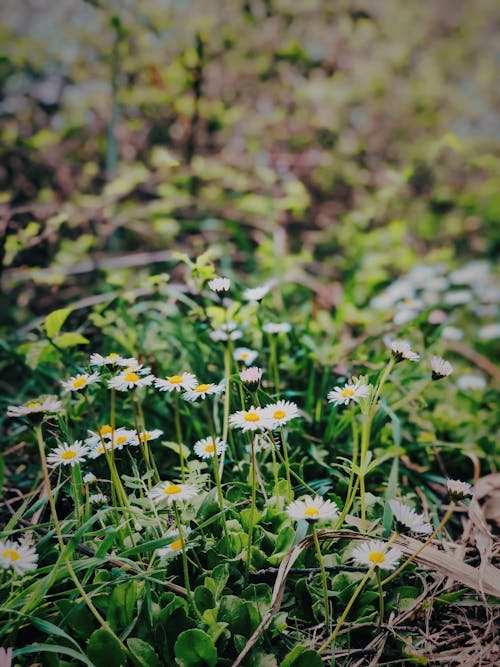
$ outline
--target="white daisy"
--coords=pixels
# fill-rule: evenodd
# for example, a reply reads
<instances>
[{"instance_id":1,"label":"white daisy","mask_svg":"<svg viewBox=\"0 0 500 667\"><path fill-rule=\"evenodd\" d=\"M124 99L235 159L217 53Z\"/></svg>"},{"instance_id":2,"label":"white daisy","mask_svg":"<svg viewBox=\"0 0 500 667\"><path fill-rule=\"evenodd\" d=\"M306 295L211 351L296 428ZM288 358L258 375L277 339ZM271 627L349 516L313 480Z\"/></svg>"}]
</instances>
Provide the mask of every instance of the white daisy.
<instances>
[{"instance_id":1,"label":"white daisy","mask_svg":"<svg viewBox=\"0 0 500 667\"><path fill-rule=\"evenodd\" d=\"M219 437L214 438L210 436L199 440L195 443L193 449L196 455L202 459L212 459L215 453L219 456L227 449L227 443Z\"/></svg>"},{"instance_id":2,"label":"white daisy","mask_svg":"<svg viewBox=\"0 0 500 667\"><path fill-rule=\"evenodd\" d=\"M109 501L106 495L102 493L98 492L99 493L91 494L88 499L90 504L98 505L99 504L105 504Z\"/></svg>"},{"instance_id":3,"label":"white daisy","mask_svg":"<svg viewBox=\"0 0 500 667\"><path fill-rule=\"evenodd\" d=\"M170 505L174 502L179 501L189 500L198 495L199 491L197 487L191 484L179 483L178 484L168 481L159 484L149 491L147 495L152 502L158 503L164 500Z\"/></svg>"},{"instance_id":4,"label":"white daisy","mask_svg":"<svg viewBox=\"0 0 500 667\"><path fill-rule=\"evenodd\" d=\"M114 449L119 450L126 446L137 446L139 442L137 434L135 430L128 429L124 427L119 427L121 428L116 429L113 436L109 438L106 442L107 447L110 451L114 445Z\"/></svg>"},{"instance_id":5,"label":"white daisy","mask_svg":"<svg viewBox=\"0 0 500 667\"><path fill-rule=\"evenodd\" d=\"M299 520L304 519L308 521L313 521L335 519L338 515L338 508L335 502L325 500L319 496L313 497L307 496L302 500L298 500L290 503L286 510L287 514L294 520Z\"/></svg>"},{"instance_id":6,"label":"white daisy","mask_svg":"<svg viewBox=\"0 0 500 667\"><path fill-rule=\"evenodd\" d=\"M230 416L229 422L232 427L238 428L245 432L272 428L273 424L273 420L267 416L265 414L263 409L259 407L255 408L253 406L248 410L244 410L238 411Z\"/></svg>"},{"instance_id":7,"label":"white daisy","mask_svg":"<svg viewBox=\"0 0 500 667\"><path fill-rule=\"evenodd\" d=\"M16 574L22 575L29 571L35 570L37 566L38 555L34 547L28 545L28 544L11 540L0 541L0 568L7 569L12 568Z\"/></svg>"},{"instance_id":8,"label":"white daisy","mask_svg":"<svg viewBox=\"0 0 500 667\"><path fill-rule=\"evenodd\" d=\"M420 355L411 350L411 346L409 342L401 339L397 339L390 343L390 347L393 355L397 362L403 361L404 359L414 361L419 361Z\"/></svg>"},{"instance_id":9,"label":"white daisy","mask_svg":"<svg viewBox=\"0 0 500 667\"><path fill-rule=\"evenodd\" d=\"M97 478L94 473L90 472L87 472L83 477L83 482L86 484L92 484L96 482Z\"/></svg>"},{"instance_id":10,"label":"white daisy","mask_svg":"<svg viewBox=\"0 0 500 667\"><path fill-rule=\"evenodd\" d=\"M91 374L85 373L81 373L77 375L72 377L66 381L61 381L61 383L66 392L73 391L80 391L90 385L99 381L99 374L95 372Z\"/></svg>"},{"instance_id":11,"label":"white daisy","mask_svg":"<svg viewBox=\"0 0 500 667\"><path fill-rule=\"evenodd\" d=\"M442 358L438 356L434 356L431 358L432 380L438 380L444 378L450 375L454 371L452 364Z\"/></svg>"},{"instance_id":12,"label":"white daisy","mask_svg":"<svg viewBox=\"0 0 500 667\"><path fill-rule=\"evenodd\" d=\"M258 356L258 352L250 349L242 347L243 348L235 348L233 355L234 360L243 362L246 366L250 366L255 360Z\"/></svg>"},{"instance_id":13,"label":"white daisy","mask_svg":"<svg viewBox=\"0 0 500 667\"><path fill-rule=\"evenodd\" d=\"M146 442L150 440L154 440L158 438L162 435L163 435L163 431L159 429L155 429L150 431L146 430L147 431L142 431L139 433L140 441L142 442Z\"/></svg>"},{"instance_id":14,"label":"white daisy","mask_svg":"<svg viewBox=\"0 0 500 667\"><path fill-rule=\"evenodd\" d=\"M358 403L359 399L368 397L370 390L370 386L362 383L359 381L355 383L351 382L346 384L342 387L337 386L331 391L327 395L329 402L337 406L340 405L347 405L351 401Z\"/></svg>"},{"instance_id":15,"label":"white daisy","mask_svg":"<svg viewBox=\"0 0 500 667\"><path fill-rule=\"evenodd\" d=\"M218 277L209 281L208 280L208 285L211 290L220 293L220 292L224 293L229 291L231 284L231 280L228 278L222 277Z\"/></svg>"},{"instance_id":16,"label":"white daisy","mask_svg":"<svg viewBox=\"0 0 500 667\"><path fill-rule=\"evenodd\" d=\"M7 417L17 417L35 415L42 413L59 413L62 409L62 402L52 397L48 397L44 399L37 399L33 401L30 401L20 406L8 406L7 411Z\"/></svg>"},{"instance_id":17,"label":"white daisy","mask_svg":"<svg viewBox=\"0 0 500 667\"><path fill-rule=\"evenodd\" d=\"M453 306L462 305L466 304L470 302L473 296L471 291L466 289L456 290L448 292L444 296L444 301L446 305Z\"/></svg>"},{"instance_id":18,"label":"white daisy","mask_svg":"<svg viewBox=\"0 0 500 667\"><path fill-rule=\"evenodd\" d=\"M452 500L460 500L466 498L471 498L473 495L473 487L469 483L458 480L454 480L448 479L446 482L447 489L449 495Z\"/></svg>"},{"instance_id":19,"label":"white daisy","mask_svg":"<svg viewBox=\"0 0 500 667\"><path fill-rule=\"evenodd\" d=\"M134 389L138 387L150 386L153 382L155 378L152 374L142 376L138 373L142 370L139 367L134 370L127 369L118 375L108 380L108 387L117 389L119 391L125 391Z\"/></svg>"},{"instance_id":20,"label":"white daisy","mask_svg":"<svg viewBox=\"0 0 500 667\"><path fill-rule=\"evenodd\" d=\"M112 449L111 440L105 440L104 444L100 442L89 448L88 458L94 459L102 455L106 451L111 451Z\"/></svg>"},{"instance_id":21,"label":"white daisy","mask_svg":"<svg viewBox=\"0 0 500 667\"><path fill-rule=\"evenodd\" d=\"M234 329L230 331L226 331L221 326L221 328L214 330L209 334L211 339L214 341L218 341L237 340L241 338L244 334L238 329Z\"/></svg>"},{"instance_id":22,"label":"white daisy","mask_svg":"<svg viewBox=\"0 0 500 667\"><path fill-rule=\"evenodd\" d=\"M398 529L402 532L409 532L423 534L428 534L432 533L432 525L424 520L423 515L417 513L410 507L392 498L389 502L389 504L394 515Z\"/></svg>"},{"instance_id":23,"label":"white daisy","mask_svg":"<svg viewBox=\"0 0 500 667\"><path fill-rule=\"evenodd\" d=\"M184 373L167 376L166 379L158 378L155 379L155 387L161 390L170 392L174 391L178 392L182 390L186 391L194 389L197 384L197 380L194 374L186 372L182 372Z\"/></svg>"},{"instance_id":24,"label":"white daisy","mask_svg":"<svg viewBox=\"0 0 500 667\"><path fill-rule=\"evenodd\" d=\"M85 440L85 444L89 447L97 446L96 445L101 442L101 439L111 438L112 432L112 427L108 424L104 424L99 430L97 433L93 431L89 430L88 433L90 434Z\"/></svg>"},{"instance_id":25,"label":"white daisy","mask_svg":"<svg viewBox=\"0 0 500 667\"><path fill-rule=\"evenodd\" d=\"M171 538L172 541L166 546L157 550L157 554L160 559L173 557L181 553L182 549L182 542L180 538L180 534L177 529L173 529L166 534L165 538ZM186 538L192 532L191 528L184 526L182 529L182 537L184 541L185 550L192 548L193 544L189 544Z\"/></svg>"},{"instance_id":26,"label":"white daisy","mask_svg":"<svg viewBox=\"0 0 500 667\"><path fill-rule=\"evenodd\" d=\"M258 367L249 367L240 372L239 376L241 380L245 385L249 391L253 392L257 391L258 387L259 387L263 371L263 369Z\"/></svg>"},{"instance_id":27,"label":"white daisy","mask_svg":"<svg viewBox=\"0 0 500 667\"><path fill-rule=\"evenodd\" d=\"M441 337L446 340L454 341L458 341L462 339L464 335L463 331L458 328L454 326L448 325L443 328L441 332Z\"/></svg>"},{"instance_id":28,"label":"white daisy","mask_svg":"<svg viewBox=\"0 0 500 667\"><path fill-rule=\"evenodd\" d=\"M51 466L66 465L73 465L82 463L89 452L89 448L81 443L83 441L77 440L71 445L65 443L51 450L51 451L47 456L47 464Z\"/></svg>"},{"instance_id":29,"label":"white daisy","mask_svg":"<svg viewBox=\"0 0 500 667\"><path fill-rule=\"evenodd\" d=\"M276 403L268 405L264 408L264 414L271 419L273 423L272 428L276 428L287 423L289 421L300 416L298 407L295 403L290 401L281 400Z\"/></svg>"},{"instance_id":30,"label":"white daisy","mask_svg":"<svg viewBox=\"0 0 500 667\"><path fill-rule=\"evenodd\" d=\"M478 338L485 341L494 340L500 338L500 323L490 323L480 328L477 333Z\"/></svg>"},{"instance_id":31,"label":"white daisy","mask_svg":"<svg viewBox=\"0 0 500 667\"><path fill-rule=\"evenodd\" d=\"M183 394L183 399L193 402L199 399L205 399L207 395L213 395L221 393L225 390L225 383L216 384L212 383L203 383L199 384L191 390L187 391Z\"/></svg>"},{"instance_id":32,"label":"white daisy","mask_svg":"<svg viewBox=\"0 0 500 667\"><path fill-rule=\"evenodd\" d=\"M287 333L291 331L291 325L285 321L281 323L268 323L264 324L262 328L264 332L271 334L283 334Z\"/></svg>"},{"instance_id":33,"label":"white daisy","mask_svg":"<svg viewBox=\"0 0 500 667\"><path fill-rule=\"evenodd\" d=\"M134 358L127 358L123 357L118 354L113 352L105 356L103 356L97 353L91 353L89 361L91 366L98 366L100 367L105 365L128 366L134 366L138 361Z\"/></svg>"},{"instance_id":34,"label":"white daisy","mask_svg":"<svg viewBox=\"0 0 500 667\"><path fill-rule=\"evenodd\" d=\"M456 383L458 388L463 391L478 391L483 390L487 387L487 383L483 375L478 374L463 374L457 378Z\"/></svg>"},{"instance_id":35,"label":"white daisy","mask_svg":"<svg viewBox=\"0 0 500 667\"><path fill-rule=\"evenodd\" d=\"M243 299L247 301L256 302L260 301L269 293L270 289L270 285L265 285L254 288L249 288L243 291Z\"/></svg>"},{"instance_id":36,"label":"white daisy","mask_svg":"<svg viewBox=\"0 0 500 667\"><path fill-rule=\"evenodd\" d=\"M391 570L397 566L398 562L402 556L402 552L396 548L388 548L388 544L380 540L366 541L354 548L352 552L352 558L361 565L364 565L370 568L374 565L382 569Z\"/></svg>"}]
</instances>

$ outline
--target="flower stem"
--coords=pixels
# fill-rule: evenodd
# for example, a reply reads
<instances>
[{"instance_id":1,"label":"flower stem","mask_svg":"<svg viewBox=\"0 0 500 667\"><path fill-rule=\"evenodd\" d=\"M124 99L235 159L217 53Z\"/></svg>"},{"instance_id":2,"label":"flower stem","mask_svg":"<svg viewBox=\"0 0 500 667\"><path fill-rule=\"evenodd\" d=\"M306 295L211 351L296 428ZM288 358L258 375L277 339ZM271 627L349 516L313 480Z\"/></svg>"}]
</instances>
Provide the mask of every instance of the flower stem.
<instances>
[{"instance_id":1,"label":"flower stem","mask_svg":"<svg viewBox=\"0 0 500 667\"><path fill-rule=\"evenodd\" d=\"M379 613L378 627L379 629L383 621L384 615L384 595L382 586L381 581L380 568L376 568L376 575L377 585L379 597Z\"/></svg>"},{"instance_id":2,"label":"flower stem","mask_svg":"<svg viewBox=\"0 0 500 667\"><path fill-rule=\"evenodd\" d=\"M256 465L255 456L254 438L250 434L250 469L251 491L250 517L248 524L248 536L247 555L245 571L245 576L248 581L250 568L253 532L254 520L254 516L256 512L256 495L257 485L255 465Z\"/></svg>"},{"instance_id":3,"label":"flower stem","mask_svg":"<svg viewBox=\"0 0 500 667\"><path fill-rule=\"evenodd\" d=\"M189 603L197 618L201 618L196 606L194 600L190 585L186 549L185 541L177 503L173 502L174 510L174 514L176 526L179 534L179 539L181 543L181 551L183 568L184 582L187 593Z\"/></svg>"},{"instance_id":4,"label":"flower stem","mask_svg":"<svg viewBox=\"0 0 500 667\"><path fill-rule=\"evenodd\" d=\"M285 432L284 431L283 426L280 427L281 440L283 448L283 454L285 465L285 471L287 483L288 501L289 503L292 499L292 489L290 473L290 466L289 462L287 445Z\"/></svg>"},{"instance_id":5,"label":"flower stem","mask_svg":"<svg viewBox=\"0 0 500 667\"><path fill-rule=\"evenodd\" d=\"M35 428L43 476L48 498L55 530L61 553L62 555L66 548L63 540L61 526L58 517L54 497L52 491L45 453L45 446L41 423L35 426ZM77 576L67 556L63 554L63 560L70 576L87 606L102 628L114 637L127 656L129 653L128 649L114 632L96 608L87 594Z\"/></svg>"},{"instance_id":6,"label":"flower stem","mask_svg":"<svg viewBox=\"0 0 500 667\"><path fill-rule=\"evenodd\" d=\"M329 605L327 583L326 573L322 556L319 542L314 522L311 522L312 526L312 532L321 574L323 591L324 606L325 620L325 628L327 632L330 624L329 613Z\"/></svg>"},{"instance_id":7,"label":"flower stem","mask_svg":"<svg viewBox=\"0 0 500 667\"><path fill-rule=\"evenodd\" d=\"M179 396L177 391L174 391L174 417L176 433L177 441L179 450L179 454L181 474L181 481L184 482L185 480L185 471L183 449L182 434L180 420Z\"/></svg>"}]
</instances>

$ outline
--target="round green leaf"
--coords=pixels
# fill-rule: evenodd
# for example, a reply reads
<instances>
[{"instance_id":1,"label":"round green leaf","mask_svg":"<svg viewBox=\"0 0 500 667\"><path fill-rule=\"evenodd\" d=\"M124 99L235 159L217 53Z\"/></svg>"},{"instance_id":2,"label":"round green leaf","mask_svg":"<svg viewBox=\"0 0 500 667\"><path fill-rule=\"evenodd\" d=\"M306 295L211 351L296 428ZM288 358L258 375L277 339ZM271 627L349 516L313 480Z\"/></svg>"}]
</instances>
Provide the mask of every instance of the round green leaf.
<instances>
[{"instance_id":1,"label":"round green leaf","mask_svg":"<svg viewBox=\"0 0 500 667\"><path fill-rule=\"evenodd\" d=\"M174 647L174 651L176 658L176 662L182 667L214 667L217 663L217 652L214 644L211 638L203 631L196 629L192 629L182 632L178 637Z\"/></svg>"}]
</instances>

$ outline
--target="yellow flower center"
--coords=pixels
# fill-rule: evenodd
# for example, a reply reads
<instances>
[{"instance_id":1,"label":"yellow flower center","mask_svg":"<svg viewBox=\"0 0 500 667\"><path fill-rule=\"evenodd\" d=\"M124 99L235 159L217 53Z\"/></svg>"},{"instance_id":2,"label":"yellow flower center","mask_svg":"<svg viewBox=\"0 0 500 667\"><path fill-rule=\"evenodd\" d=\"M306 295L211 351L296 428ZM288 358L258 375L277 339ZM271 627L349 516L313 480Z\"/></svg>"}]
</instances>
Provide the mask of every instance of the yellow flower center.
<instances>
[{"instance_id":1,"label":"yellow flower center","mask_svg":"<svg viewBox=\"0 0 500 667\"><path fill-rule=\"evenodd\" d=\"M257 414L253 412L249 412L244 415L245 422L246 421L251 422L255 422L260 421L260 416Z\"/></svg>"},{"instance_id":2,"label":"yellow flower center","mask_svg":"<svg viewBox=\"0 0 500 667\"><path fill-rule=\"evenodd\" d=\"M76 457L77 455L75 451L73 450L66 450L68 451L64 451L61 455L61 458L64 460L70 460Z\"/></svg>"},{"instance_id":3,"label":"yellow flower center","mask_svg":"<svg viewBox=\"0 0 500 667\"><path fill-rule=\"evenodd\" d=\"M169 545L171 550L176 551L182 548L182 543L180 539L176 539L178 540L175 540Z\"/></svg>"},{"instance_id":4,"label":"yellow flower center","mask_svg":"<svg viewBox=\"0 0 500 667\"><path fill-rule=\"evenodd\" d=\"M245 352L240 354L241 358L241 359L245 360L246 359L249 357L249 353Z\"/></svg>"},{"instance_id":5,"label":"yellow flower center","mask_svg":"<svg viewBox=\"0 0 500 667\"><path fill-rule=\"evenodd\" d=\"M103 436L112 433L112 429L110 425L106 424L100 428L99 433Z\"/></svg>"},{"instance_id":6,"label":"yellow flower center","mask_svg":"<svg viewBox=\"0 0 500 667\"><path fill-rule=\"evenodd\" d=\"M382 552L374 551L370 553L369 557L369 561L374 564L376 564L383 563L385 560L385 556Z\"/></svg>"},{"instance_id":7,"label":"yellow flower center","mask_svg":"<svg viewBox=\"0 0 500 667\"><path fill-rule=\"evenodd\" d=\"M152 436L152 434L150 433L142 433L140 437L141 441L144 441L142 442L149 440Z\"/></svg>"},{"instance_id":8,"label":"yellow flower center","mask_svg":"<svg viewBox=\"0 0 500 667\"><path fill-rule=\"evenodd\" d=\"M203 393L210 389L210 385L208 384L199 384L195 389L195 391L199 393Z\"/></svg>"},{"instance_id":9,"label":"yellow flower center","mask_svg":"<svg viewBox=\"0 0 500 667\"><path fill-rule=\"evenodd\" d=\"M179 375L174 375L167 378L167 379L170 383L171 384L181 384L183 381L183 377Z\"/></svg>"},{"instance_id":10,"label":"yellow flower center","mask_svg":"<svg viewBox=\"0 0 500 667\"><path fill-rule=\"evenodd\" d=\"M204 446L204 451L208 453L214 453L215 451L215 446L212 444L208 444Z\"/></svg>"},{"instance_id":11,"label":"yellow flower center","mask_svg":"<svg viewBox=\"0 0 500 667\"><path fill-rule=\"evenodd\" d=\"M28 408L33 410L33 409L41 407L41 403L37 402L30 402L27 406Z\"/></svg>"},{"instance_id":12,"label":"yellow flower center","mask_svg":"<svg viewBox=\"0 0 500 667\"><path fill-rule=\"evenodd\" d=\"M82 377L75 379L72 384L73 388L75 389L79 389L85 386L87 382L87 378L85 377Z\"/></svg>"},{"instance_id":13,"label":"yellow flower center","mask_svg":"<svg viewBox=\"0 0 500 667\"><path fill-rule=\"evenodd\" d=\"M16 551L11 549L7 549L2 552L2 557L10 561L10 562L14 562L18 560L20 558L20 554Z\"/></svg>"},{"instance_id":14,"label":"yellow flower center","mask_svg":"<svg viewBox=\"0 0 500 667\"><path fill-rule=\"evenodd\" d=\"M119 436L116 440L116 443L117 445L125 443L127 441L127 437L122 435L123 436Z\"/></svg>"},{"instance_id":15,"label":"yellow flower center","mask_svg":"<svg viewBox=\"0 0 500 667\"><path fill-rule=\"evenodd\" d=\"M121 356L116 353L111 353L108 355L108 359L114 359L120 357L118 356Z\"/></svg>"},{"instance_id":16,"label":"yellow flower center","mask_svg":"<svg viewBox=\"0 0 500 667\"><path fill-rule=\"evenodd\" d=\"M319 510L315 507L309 507L304 510L304 516L307 517L315 517L319 515Z\"/></svg>"},{"instance_id":17,"label":"yellow flower center","mask_svg":"<svg viewBox=\"0 0 500 667\"><path fill-rule=\"evenodd\" d=\"M96 452L99 454L102 454L105 450L105 448L101 445L97 448Z\"/></svg>"},{"instance_id":18,"label":"yellow flower center","mask_svg":"<svg viewBox=\"0 0 500 667\"><path fill-rule=\"evenodd\" d=\"M286 418L286 412L282 410L276 410L273 414L273 418L276 419L283 419L285 416Z\"/></svg>"},{"instance_id":19,"label":"yellow flower center","mask_svg":"<svg viewBox=\"0 0 500 667\"><path fill-rule=\"evenodd\" d=\"M124 376L124 380L128 383L134 383L138 382L140 378L139 377L136 373L132 371L133 372L129 372Z\"/></svg>"},{"instance_id":20,"label":"yellow flower center","mask_svg":"<svg viewBox=\"0 0 500 667\"><path fill-rule=\"evenodd\" d=\"M174 495L179 493L182 492L182 488L179 486L175 484L170 484L170 485L164 488L164 493L167 495Z\"/></svg>"},{"instance_id":21,"label":"yellow flower center","mask_svg":"<svg viewBox=\"0 0 500 667\"><path fill-rule=\"evenodd\" d=\"M342 390L341 395L344 398L351 397L355 395L355 391L353 389L349 389L347 388Z\"/></svg>"}]
</instances>

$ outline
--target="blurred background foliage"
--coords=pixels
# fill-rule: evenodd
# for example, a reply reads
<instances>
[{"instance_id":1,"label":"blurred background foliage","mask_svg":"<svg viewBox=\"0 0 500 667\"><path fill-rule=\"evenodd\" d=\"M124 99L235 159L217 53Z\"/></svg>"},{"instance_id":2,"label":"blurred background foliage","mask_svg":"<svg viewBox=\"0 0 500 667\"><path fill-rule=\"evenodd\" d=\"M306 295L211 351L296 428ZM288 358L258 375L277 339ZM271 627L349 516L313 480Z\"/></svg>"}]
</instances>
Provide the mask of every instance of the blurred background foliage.
<instances>
[{"instance_id":1,"label":"blurred background foliage","mask_svg":"<svg viewBox=\"0 0 500 667\"><path fill-rule=\"evenodd\" d=\"M500 56L498 34L500 14L496 0L441 0L365 2L354 0L73 0L55 3L51 0L5 1L2 6L0 77L0 210L3 215L0 255L3 275L2 320L9 328L25 325L30 319L89 294L105 294L116 289L148 289L148 276L171 270L172 250L182 250L194 257L209 248L224 271L255 273L256 281L273 277L307 286L315 296L315 307L320 311L341 311L347 289L354 308L363 309L375 291L423 257L456 265L472 257L494 257L498 245L500 137L499 92L495 84Z\"/></svg>"}]
</instances>

